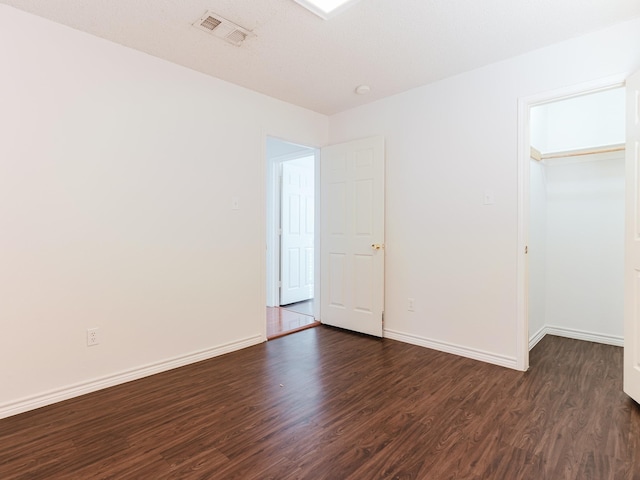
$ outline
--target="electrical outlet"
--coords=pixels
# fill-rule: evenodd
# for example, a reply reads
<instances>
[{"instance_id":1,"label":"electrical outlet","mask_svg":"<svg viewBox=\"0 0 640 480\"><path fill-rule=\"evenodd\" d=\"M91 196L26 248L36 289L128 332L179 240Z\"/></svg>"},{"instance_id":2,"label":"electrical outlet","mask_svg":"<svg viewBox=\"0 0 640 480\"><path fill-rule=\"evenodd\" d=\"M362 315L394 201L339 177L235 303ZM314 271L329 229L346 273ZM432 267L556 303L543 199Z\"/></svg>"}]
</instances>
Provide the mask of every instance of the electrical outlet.
<instances>
[{"instance_id":1,"label":"electrical outlet","mask_svg":"<svg viewBox=\"0 0 640 480\"><path fill-rule=\"evenodd\" d=\"M94 346L99 344L100 343L99 334L99 329L97 328L89 328L91 329L87 329L87 346Z\"/></svg>"},{"instance_id":2,"label":"electrical outlet","mask_svg":"<svg viewBox=\"0 0 640 480\"><path fill-rule=\"evenodd\" d=\"M415 300L412 298L408 298L407 309L412 312L415 311Z\"/></svg>"}]
</instances>

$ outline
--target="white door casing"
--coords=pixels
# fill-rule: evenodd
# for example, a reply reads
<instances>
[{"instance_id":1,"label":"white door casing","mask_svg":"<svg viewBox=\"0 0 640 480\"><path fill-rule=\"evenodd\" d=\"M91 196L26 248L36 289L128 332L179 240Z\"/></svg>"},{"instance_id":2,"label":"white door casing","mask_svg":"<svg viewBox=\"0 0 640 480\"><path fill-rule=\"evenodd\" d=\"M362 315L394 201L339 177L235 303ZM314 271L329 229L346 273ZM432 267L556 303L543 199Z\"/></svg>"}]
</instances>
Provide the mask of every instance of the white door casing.
<instances>
[{"instance_id":1,"label":"white door casing","mask_svg":"<svg viewBox=\"0 0 640 480\"><path fill-rule=\"evenodd\" d=\"M313 298L314 290L314 169L313 156L308 167L294 162L286 162L282 163L281 230L281 276L280 305L285 305Z\"/></svg>"},{"instance_id":2,"label":"white door casing","mask_svg":"<svg viewBox=\"0 0 640 480\"><path fill-rule=\"evenodd\" d=\"M322 323L380 337L383 331L382 318L384 307L384 159L384 137L372 137L322 148L321 165L321 303Z\"/></svg>"},{"instance_id":3,"label":"white door casing","mask_svg":"<svg viewBox=\"0 0 640 480\"><path fill-rule=\"evenodd\" d=\"M640 402L640 197L639 193L640 171L640 71L627 79L626 86L627 105L626 156L625 249L624 352L624 391L637 402Z\"/></svg>"}]
</instances>

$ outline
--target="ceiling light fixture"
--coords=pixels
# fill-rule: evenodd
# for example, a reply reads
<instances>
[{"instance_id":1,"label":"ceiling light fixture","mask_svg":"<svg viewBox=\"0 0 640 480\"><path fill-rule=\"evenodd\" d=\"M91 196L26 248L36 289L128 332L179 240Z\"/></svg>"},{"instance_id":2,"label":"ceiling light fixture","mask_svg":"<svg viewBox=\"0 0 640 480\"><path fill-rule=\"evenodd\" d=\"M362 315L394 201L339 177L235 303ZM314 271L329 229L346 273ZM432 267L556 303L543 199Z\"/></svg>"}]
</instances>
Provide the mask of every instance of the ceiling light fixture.
<instances>
[{"instance_id":1,"label":"ceiling light fixture","mask_svg":"<svg viewBox=\"0 0 640 480\"><path fill-rule=\"evenodd\" d=\"M360 0L295 0L296 2L310 11L324 19L328 19L340 13L341 13Z\"/></svg>"}]
</instances>

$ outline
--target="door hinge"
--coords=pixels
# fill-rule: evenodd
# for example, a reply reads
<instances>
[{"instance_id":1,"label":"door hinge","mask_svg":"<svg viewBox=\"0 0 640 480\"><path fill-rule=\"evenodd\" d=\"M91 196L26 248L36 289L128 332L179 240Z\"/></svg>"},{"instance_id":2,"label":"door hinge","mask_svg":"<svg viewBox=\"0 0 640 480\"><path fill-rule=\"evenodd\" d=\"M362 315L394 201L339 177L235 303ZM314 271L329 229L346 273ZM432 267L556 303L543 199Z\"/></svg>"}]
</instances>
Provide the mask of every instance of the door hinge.
<instances>
[{"instance_id":1,"label":"door hinge","mask_svg":"<svg viewBox=\"0 0 640 480\"><path fill-rule=\"evenodd\" d=\"M385 316L385 312L383 311L381 315L381 321L383 326L384 326Z\"/></svg>"},{"instance_id":2,"label":"door hinge","mask_svg":"<svg viewBox=\"0 0 640 480\"><path fill-rule=\"evenodd\" d=\"M528 254L528 246L525 246L525 250L524 253L527 254Z\"/></svg>"}]
</instances>

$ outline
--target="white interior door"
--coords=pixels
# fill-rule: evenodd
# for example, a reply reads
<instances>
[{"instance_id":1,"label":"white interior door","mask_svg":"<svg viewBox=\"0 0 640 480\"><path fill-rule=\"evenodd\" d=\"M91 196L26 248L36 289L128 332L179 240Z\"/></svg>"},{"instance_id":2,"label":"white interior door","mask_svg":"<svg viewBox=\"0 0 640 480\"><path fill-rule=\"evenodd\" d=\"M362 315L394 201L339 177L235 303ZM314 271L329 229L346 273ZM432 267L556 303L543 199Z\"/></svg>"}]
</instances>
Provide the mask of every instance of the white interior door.
<instances>
[{"instance_id":1,"label":"white interior door","mask_svg":"<svg viewBox=\"0 0 640 480\"><path fill-rule=\"evenodd\" d=\"M384 140L381 136L364 139L323 148L321 154L321 226L321 321L326 324L381 337L384 301Z\"/></svg>"},{"instance_id":2,"label":"white interior door","mask_svg":"<svg viewBox=\"0 0 640 480\"><path fill-rule=\"evenodd\" d=\"M625 320L624 343L624 391L637 402L640 402L640 197L639 193L640 171L640 71L629 78L626 83L627 93L626 190L625 288L625 309L624 314Z\"/></svg>"},{"instance_id":3,"label":"white interior door","mask_svg":"<svg viewBox=\"0 0 640 480\"><path fill-rule=\"evenodd\" d=\"M309 157L303 161L292 161L282 163L282 169L281 226L282 230L281 243L281 278L280 305L285 305L313 298L314 288L314 157Z\"/></svg>"}]
</instances>

